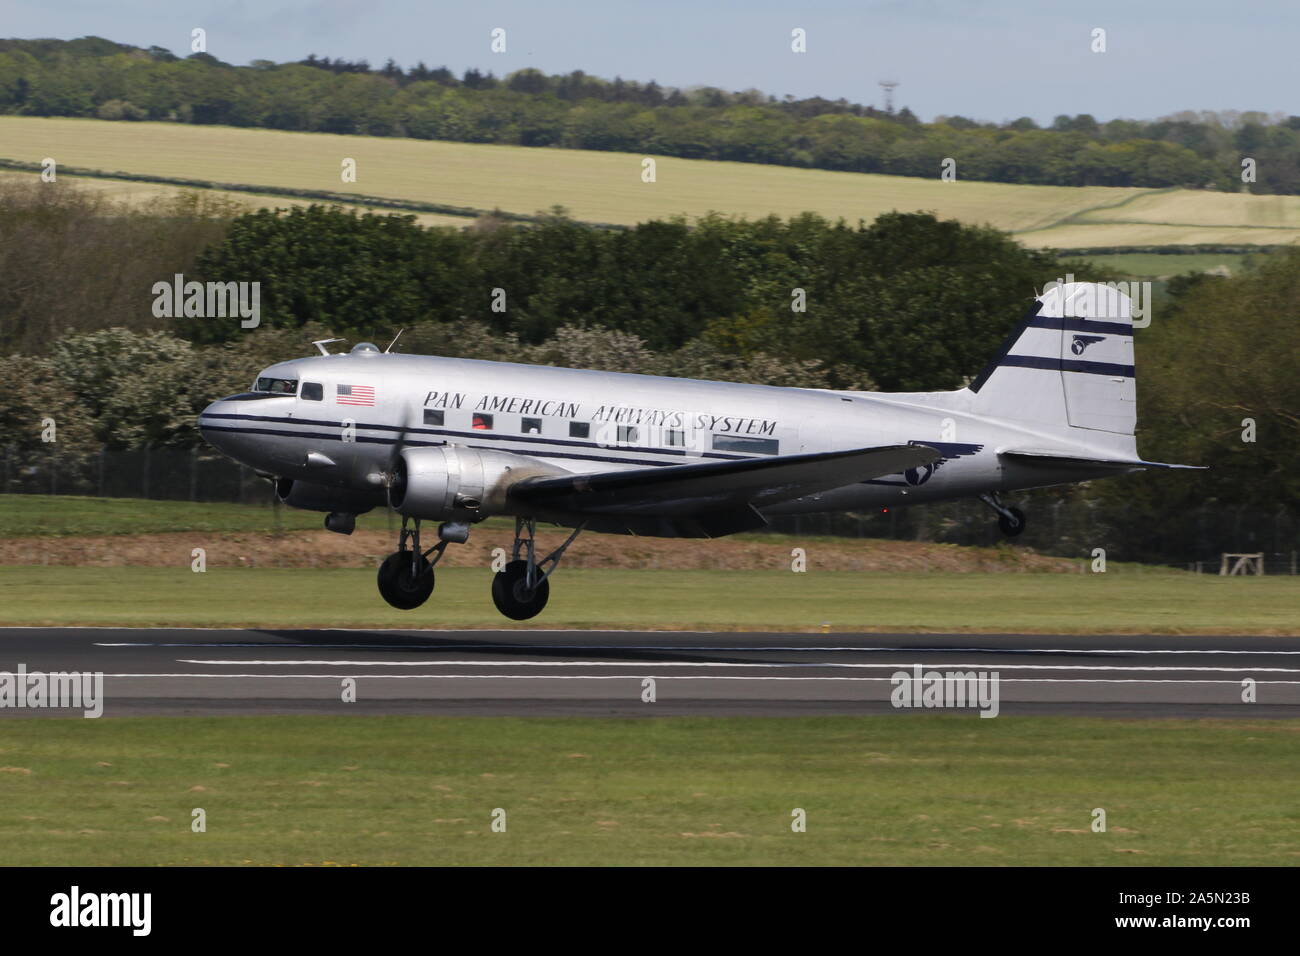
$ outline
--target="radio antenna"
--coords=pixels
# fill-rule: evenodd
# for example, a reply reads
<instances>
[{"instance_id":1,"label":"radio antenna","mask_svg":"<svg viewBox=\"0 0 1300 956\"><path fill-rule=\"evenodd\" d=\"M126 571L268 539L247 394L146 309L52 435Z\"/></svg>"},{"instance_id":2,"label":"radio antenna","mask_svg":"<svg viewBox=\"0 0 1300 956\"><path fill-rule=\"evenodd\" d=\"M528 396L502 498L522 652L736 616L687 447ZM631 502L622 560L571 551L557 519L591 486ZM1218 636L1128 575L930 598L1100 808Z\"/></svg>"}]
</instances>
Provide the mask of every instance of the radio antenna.
<instances>
[{"instance_id":1,"label":"radio antenna","mask_svg":"<svg viewBox=\"0 0 1300 956\"><path fill-rule=\"evenodd\" d=\"M398 330L398 332L390 343L388 347L384 350L385 354L388 354L396 343L399 338L404 331L404 327Z\"/></svg>"},{"instance_id":2,"label":"radio antenna","mask_svg":"<svg viewBox=\"0 0 1300 956\"><path fill-rule=\"evenodd\" d=\"M331 354L325 346L331 343L345 340L341 338L330 338L314 341L312 344L316 346L322 355L326 355L327 356Z\"/></svg>"}]
</instances>

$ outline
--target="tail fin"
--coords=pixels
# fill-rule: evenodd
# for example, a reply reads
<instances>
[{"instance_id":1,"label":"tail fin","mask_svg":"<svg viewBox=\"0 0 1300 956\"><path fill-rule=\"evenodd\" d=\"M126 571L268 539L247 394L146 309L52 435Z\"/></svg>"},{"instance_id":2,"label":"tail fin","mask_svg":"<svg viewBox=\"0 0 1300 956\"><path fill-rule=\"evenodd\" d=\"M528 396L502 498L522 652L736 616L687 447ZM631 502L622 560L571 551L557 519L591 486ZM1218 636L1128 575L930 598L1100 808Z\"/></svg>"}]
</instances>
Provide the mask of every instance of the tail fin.
<instances>
[{"instance_id":1,"label":"tail fin","mask_svg":"<svg viewBox=\"0 0 1300 956\"><path fill-rule=\"evenodd\" d=\"M1093 283L1065 283L1048 289L1008 338L1000 352L968 387L976 394L973 411L988 416L1083 430L1078 439L1135 457L1136 394L1131 301L1127 295L1108 285Z\"/></svg>"}]
</instances>

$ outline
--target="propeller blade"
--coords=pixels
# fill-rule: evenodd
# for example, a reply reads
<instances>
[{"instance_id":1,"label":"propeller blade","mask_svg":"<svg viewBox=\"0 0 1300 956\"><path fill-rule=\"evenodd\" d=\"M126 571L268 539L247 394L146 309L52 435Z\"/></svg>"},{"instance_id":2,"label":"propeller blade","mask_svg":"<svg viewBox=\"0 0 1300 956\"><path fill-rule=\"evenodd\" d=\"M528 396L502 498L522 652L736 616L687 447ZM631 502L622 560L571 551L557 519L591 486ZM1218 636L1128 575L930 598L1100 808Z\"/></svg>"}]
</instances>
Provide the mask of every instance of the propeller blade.
<instances>
[{"instance_id":1,"label":"propeller blade","mask_svg":"<svg viewBox=\"0 0 1300 956\"><path fill-rule=\"evenodd\" d=\"M401 428L391 450L387 466L384 472L384 486L390 490L395 479L399 457L406 444L409 425L409 414L403 414Z\"/></svg>"}]
</instances>

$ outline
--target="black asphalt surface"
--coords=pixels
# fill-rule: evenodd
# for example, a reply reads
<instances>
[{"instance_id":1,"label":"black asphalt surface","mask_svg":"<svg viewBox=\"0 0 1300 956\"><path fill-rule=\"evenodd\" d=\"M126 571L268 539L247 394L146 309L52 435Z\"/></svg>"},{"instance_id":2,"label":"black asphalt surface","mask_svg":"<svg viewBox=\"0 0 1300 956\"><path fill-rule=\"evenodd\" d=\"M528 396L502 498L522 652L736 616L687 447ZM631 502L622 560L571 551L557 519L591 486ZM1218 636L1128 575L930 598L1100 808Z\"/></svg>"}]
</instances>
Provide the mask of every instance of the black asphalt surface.
<instances>
[{"instance_id":1,"label":"black asphalt surface","mask_svg":"<svg viewBox=\"0 0 1300 956\"><path fill-rule=\"evenodd\" d=\"M996 672L1000 715L1061 714L1090 716L1255 718L1300 717L1300 637L821 634L748 632L661 632L545 630L245 630L98 628L0 628L0 672L101 672L104 676L104 715L373 714L603 716L877 714L938 712L895 708L890 699L895 673ZM79 710L0 706L0 717L80 717ZM1256 703L1241 701L1245 679L1256 681ZM346 678L355 680L355 702L343 701ZM644 701L651 678L655 701Z\"/></svg>"}]
</instances>

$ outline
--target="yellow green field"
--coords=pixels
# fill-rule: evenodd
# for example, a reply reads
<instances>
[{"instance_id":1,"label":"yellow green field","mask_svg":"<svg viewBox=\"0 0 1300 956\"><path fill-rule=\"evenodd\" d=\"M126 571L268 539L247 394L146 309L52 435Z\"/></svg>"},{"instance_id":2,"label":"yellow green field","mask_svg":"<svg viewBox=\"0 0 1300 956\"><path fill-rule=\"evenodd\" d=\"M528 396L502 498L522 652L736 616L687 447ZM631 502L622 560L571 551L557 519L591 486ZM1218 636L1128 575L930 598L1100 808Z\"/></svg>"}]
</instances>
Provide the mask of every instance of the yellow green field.
<instances>
[{"instance_id":1,"label":"yellow green field","mask_svg":"<svg viewBox=\"0 0 1300 956\"><path fill-rule=\"evenodd\" d=\"M0 116L0 158L31 162L48 155L67 167L234 184L323 191L530 214L562 204L579 220L624 224L681 214L692 218L714 211L751 217L812 211L834 218L871 220L887 211L931 210L943 217L989 224L1018 233L1027 245L1069 247L1223 242L1277 244L1300 240L1300 197L1229 195L1198 191L1097 187L1049 187L923 179L657 157L656 182L642 183L642 155L156 123L116 123L97 120ZM291 199L244 193L250 205L291 206ZM357 182L342 183L339 170L345 157L356 160ZM108 189L129 193L142 186L121 181Z\"/></svg>"},{"instance_id":2,"label":"yellow green field","mask_svg":"<svg viewBox=\"0 0 1300 956\"><path fill-rule=\"evenodd\" d=\"M106 200L135 208L141 208L157 202L167 202L192 189L187 187L142 181L60 174L59 181L73 183L79 188L103 196ZM211 189L203 192L229 202L240 211L251 211L262 208L288 208L310 206L315 200L225 190ZM470 221L465 217L429 213L411 212L420 224L426 226L464 226ZM0 185L34 180L36 173L0 170ZM358 209L371 209L363 203L358 203ZM390 209L374 208L378 212L392 212Z\"/></svg>"}]
</instances>

